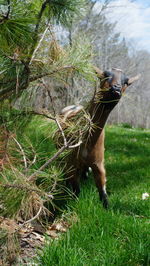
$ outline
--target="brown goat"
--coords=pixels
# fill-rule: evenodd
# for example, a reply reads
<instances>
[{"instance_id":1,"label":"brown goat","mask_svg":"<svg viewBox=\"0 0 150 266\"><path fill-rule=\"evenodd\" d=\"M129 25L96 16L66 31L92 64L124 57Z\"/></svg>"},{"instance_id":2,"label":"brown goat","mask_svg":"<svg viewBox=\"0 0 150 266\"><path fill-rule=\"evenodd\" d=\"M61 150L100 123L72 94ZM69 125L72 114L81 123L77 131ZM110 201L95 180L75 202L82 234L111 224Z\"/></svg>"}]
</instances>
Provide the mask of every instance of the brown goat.
<instances>
[{"instance_id":1,"label":"brown goat","mask_svg":"<svg viewBox=\"0 0 150 266\"><path fill-rule=\"evenodd\" d=\"M104 127L108 117L110 113L119 101L123 93L129 85L139 78L139 76L129 79L125 75L121 70L117 69L112 69L112 71L105 71L103 72L97 68L94 68L100 81L100 87L98 91L93 98L89 106L89 111L92 121L96 126L94 131L92 135L87 139L86 144L83 142L79 149L75 150L72 154L72 158L70 158L71 163L73 166L70 176L69 181L76 196L80 192L79 183L80 176L86 176L86 171L87 173L89 166L92 169L96 185L98 189L99 195L104 207L107 208L108 206L108 202L106 190L106 176L104 164ZM83 108L80 106L71 106L63 109L62 113L66 119L74 115Z\"/></svg>"}]
</instances>

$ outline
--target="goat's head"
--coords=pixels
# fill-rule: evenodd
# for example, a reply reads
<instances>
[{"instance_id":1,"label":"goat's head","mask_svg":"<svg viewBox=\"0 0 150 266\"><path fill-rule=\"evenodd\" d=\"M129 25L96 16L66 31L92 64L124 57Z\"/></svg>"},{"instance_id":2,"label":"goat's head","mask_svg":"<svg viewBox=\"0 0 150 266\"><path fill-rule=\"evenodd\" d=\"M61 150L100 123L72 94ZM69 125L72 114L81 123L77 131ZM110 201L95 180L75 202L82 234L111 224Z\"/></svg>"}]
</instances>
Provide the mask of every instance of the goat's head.
<instances>
[{"instance_id":1,"label":"goat's head","mask_svg":"<svg viewBox=\"0 0 150 266\"><path fill-rule=\"evenodd\" d=\"M105 71L103 72L99 69L95 67L96 68L94 68L97 74L100 79L101 83L100 84L100 100L104 103L106 100L106 103L113 102L118 102L128 86L129 86L135 81L139 79L139 75L132 78L128 78L120 69L114 68L110 71Z\"/></svg>"}]
</instances>

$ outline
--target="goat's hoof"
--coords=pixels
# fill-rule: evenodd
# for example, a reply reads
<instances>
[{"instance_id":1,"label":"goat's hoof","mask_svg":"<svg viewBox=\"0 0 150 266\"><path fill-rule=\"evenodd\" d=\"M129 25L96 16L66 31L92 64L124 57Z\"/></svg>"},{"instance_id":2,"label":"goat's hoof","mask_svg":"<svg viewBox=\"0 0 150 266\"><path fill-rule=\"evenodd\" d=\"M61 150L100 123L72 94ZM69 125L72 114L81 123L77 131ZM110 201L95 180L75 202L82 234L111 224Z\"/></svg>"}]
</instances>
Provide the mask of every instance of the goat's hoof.
<instances>
[{"instance_id":1,"label":"goat's hoof","mask_svg":"<svg viewBox=\"0 0 150 266\"><path fill-rule=\"evenodd\" d=\"M107 198L106 200L105 198L102 202L104 208L107 209L108 209L109 205Z\"/></svg>"},{"instance_id":2,"label":"goat's hoof","mask_svg":"<svg viewBox=\"0 0 150 266\"><path fill-rule=\"evenodd\" d=\"M100 195L100 199L102 203L104 208L107 209L108 209L109 205L108 201L107 194L102 194L104 195Z\"/></svg>"}]
</instances>

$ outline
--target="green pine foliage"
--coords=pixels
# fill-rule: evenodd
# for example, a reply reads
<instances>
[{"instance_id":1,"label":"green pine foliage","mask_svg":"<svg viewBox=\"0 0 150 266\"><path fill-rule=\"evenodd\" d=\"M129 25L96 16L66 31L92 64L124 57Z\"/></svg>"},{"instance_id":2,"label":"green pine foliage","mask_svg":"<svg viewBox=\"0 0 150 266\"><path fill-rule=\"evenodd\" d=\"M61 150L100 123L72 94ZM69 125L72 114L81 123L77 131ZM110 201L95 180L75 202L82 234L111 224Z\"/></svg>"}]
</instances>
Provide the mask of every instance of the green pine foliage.
<instances>
[{"instance_id":1,"label":"green pine foliage","mask_svg":"<svg viewBox=\"0 0 150 266\"><path fill-rule=\"evenodd\" d=\"M53 26L59 25L63 25L63 27L68 27L71 20L78 14L83 13L85 4L85 0L67 0L63 1L57 0L53 1L45 0L31 1L15 1L17 0L9 1L0 1L0 79L0 101L7 99L15 95L19 96L22 91L27 89L30 83L40 78L47 76L53 76L57 79L63 73L65 79L68 75L68 69L72 69L72 73L77 73L90 78L92 75L92 68L90 63L91 53L91 47L87 44L79 42L70 49L64 49L64 53L54 59L50 56L48 47L41 46L40 52L34 53L48 25L51 27L49 34L44 37L48 40L54 41L54 32ZM43 59L44 48L47 52L45 55L45 63L43 60L41 63L37 64L38 59L40 58L39 53L41 53ZM54 42L53 43L55 51L59 53L60 47Z\"/></svg>"},{"instance_id":2,"label":"green pine foliage","mask_svg":"<svg viewBox=\"0 0 150 266\"><path fill-rule=\"evenodd\" d=\"M0 201L4 207L0 209L0 215L16 219L20 214L25 220L34 216L41 205L43 206L44 202L48 201L52 211L53 206L52 200L55 195L63 191L61 185L63 177L63 168L59 167L55 162L51 164L49 168L38 173L36 182L29 182L28 178L33 173L50 158L54 155L57 150L52 139L52 137L56 128L55 124L49 120L38 116L23 116L25 115L18 111L3 109L3 120L5 116L4 128L1 126L1 133L0 146L1 154L0 154L2 162L0 166L1 168L0 180L1 184L0 189ZM51 197L47 198L49 193Z\"/></svg>"}]
</instances>

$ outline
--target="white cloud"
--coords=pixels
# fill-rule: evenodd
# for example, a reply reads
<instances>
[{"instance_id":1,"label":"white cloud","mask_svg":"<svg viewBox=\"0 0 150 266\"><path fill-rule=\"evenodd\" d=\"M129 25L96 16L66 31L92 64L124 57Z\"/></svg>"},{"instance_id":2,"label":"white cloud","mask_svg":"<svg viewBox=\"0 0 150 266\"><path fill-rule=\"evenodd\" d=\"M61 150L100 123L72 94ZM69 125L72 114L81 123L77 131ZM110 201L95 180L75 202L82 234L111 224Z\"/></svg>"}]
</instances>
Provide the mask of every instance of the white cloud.
<instances>
[{"instance_id":1,"label":"white cloud","mask_svg":"<svg viewBox=\"0 0 150 266\"><path fill-rule=\"evenodd\" d=\"M129 0L113 0L109 5L106 12L107 16L108 19L112 22L113 22L117 21L116 30L129 40L133 39L136 43L137 47L142 49L146 49L150 51L150 7L145 8L142 3L142 0L137 2L137 1L132 2ZM97 5L99 5L98 2Z\"/></svg>"}]
</instances>

